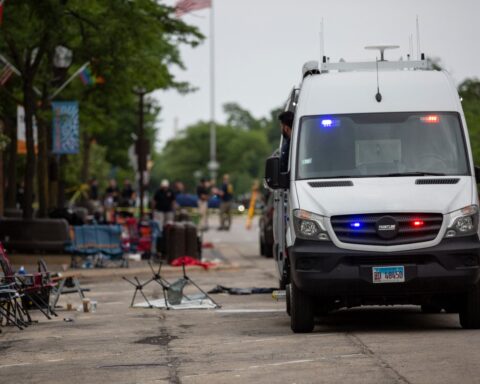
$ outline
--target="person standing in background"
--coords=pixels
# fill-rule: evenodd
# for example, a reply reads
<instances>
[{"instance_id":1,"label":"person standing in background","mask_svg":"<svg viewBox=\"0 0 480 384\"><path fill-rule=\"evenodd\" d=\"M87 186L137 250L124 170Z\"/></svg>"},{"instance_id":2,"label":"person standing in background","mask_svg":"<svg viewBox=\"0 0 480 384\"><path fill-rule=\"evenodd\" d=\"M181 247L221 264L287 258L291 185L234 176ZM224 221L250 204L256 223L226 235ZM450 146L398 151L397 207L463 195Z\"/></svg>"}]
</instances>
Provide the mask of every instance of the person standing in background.
<instances>
[{"instance_id":1,"label":"person standing in background","mask_svg":"<svg viewBox=\"0 0 480 384\"><path fill-rule=\"evenodd\" d=\"M127 207L131 207L135 205L135 201L134 198L135 192L131 183L129 179L125 179L124 181L124 185L121 194L121 202L122 206Z\"/></svg>"},{"instance_id":2,"label":"person standing in background","mask_svg":"<svg viewBox=\"0 0 480 384\"><path fill-rule=\"evenodd\" d=\"M278 117L280 124L281 133L283 137L283 143L281 148L280 159L280 168L281 172L287 172L288 168L290 149L290 143L291 137L294 118L294 114L290 111L286 111L281 113Z\"/></svg>"},{"instance_id":3,"label":"person standing in background","mask_svg":"<svg viewBox=\"0 0 480 384\"><path fill-rule=\"evenodd\" d=\"M106 200L108 199L111 204L114 205L118 204L120 192L115 179L109 179L109 184L106 190Z\"/></svg>"},{"instance_id":4,"label":"person standing in background","mask_svg":"<svg viewBox=\"0 0 480 384\"><path fill-rule=\"evenodd\" d=\"M89 185L89 199L95 201L96 201L99 199L98 186L98 182L96 178L95 177L91 179Z\"/></svg>"},{"instance_id":5,"label":"person standing in background","mask_svg":"<svg viewBox=\"0 0 480 384\"><path fill-rule=\"evenodd\" d=\"M155 193L153 200L154 219L159 225L162 229L164 225L169 222L174 221L175 195L171 188L168 180L164 179L161 183L159 188Z\"/></svg>"},{"instance_id":6,"label":"person standing in background","mask_svg":"<svg viewBox=\"0 0 480 384\"><path fill-rule=\"evenodd\" d=\"M208 231L208 211L209 189L209 183L206 179L202 178L199 185L197 186L198 206L200 217L200 231Z\"/></svg>"},{"instance_id":7,"label":"person standing in background","mask_svg":"<svg viewBox=\"0 0 480 384\"><path fill-rule=\"evenodd\" d=\"M233 187L230 182L229 175L225 174L223 177L223 182L220 189L217 191L220 198L221 198L220 209L220 226L217 230L229 230L231 225L231 202L233 198Z\"/></svg>"}]
</instances>

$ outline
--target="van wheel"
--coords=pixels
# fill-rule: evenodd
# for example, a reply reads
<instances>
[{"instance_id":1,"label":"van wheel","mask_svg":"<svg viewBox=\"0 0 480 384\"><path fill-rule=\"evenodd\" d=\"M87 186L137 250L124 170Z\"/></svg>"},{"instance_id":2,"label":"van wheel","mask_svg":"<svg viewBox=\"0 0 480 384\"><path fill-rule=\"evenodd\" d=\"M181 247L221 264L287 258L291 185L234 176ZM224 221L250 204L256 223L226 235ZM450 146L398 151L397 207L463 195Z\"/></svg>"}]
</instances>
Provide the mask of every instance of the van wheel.
<instances>
[{"instance_id":1,"label":"van wheel","mask_svg":"<svg viewBox=\"0 0 480 384\"><path fill-rule=\"evenodd\" d=\"M264 257L271 258L273 257L273 245L266 243L263 244L264 249L263 247L264 250L262 254L266 256Z\"/></svg>"},{"instance_id":2,"label":"van wheel","mask_svg":"<svg viewBox=\"0 0 480 384\"><path fill-rule=\"evenodd\" d=\"M480 329L480 285L476 284L466 295L459 312L459 317L462 328L467 329Z\"/></svg>"},{"instance_id":3,"label":"van wheel","mask_svg":"<svg viewBox=\"0 0 480 384\"><path fill-rule=\"evenodd\" d=\"M290 303L291 297L291 284L287 284L285 289L286 293L286 311L289 316L291 316L291 301Z\"/></svg>"},{"instance_id":4,"label":"van wheel","mask_svg":"<svg viewBox=\"0 0 480 384\"><path fill-rule=\"evenodd\" d=\"M288 283L289 284L290 282L290 274L288 273L289 267L288 265L284 265L283 268L283 272L279 281L279 289L281 290L285 290Z\"/></svg>"},{"instance_id":5,"label":"van wheel","mask_svg":"<svg viewBox=\"0 0 480 384\"><path fill-rule=\"evenodd\" d=\"M314 327L314 310L312 300L308 295L298 289L293 280L290 284L290 304L291 328L294 333L309 333L313 331Z\"/></svg>"},{"instance_id":6,"label":"van wheel","mask_svg":"<svg viewBox=\"0 0 480 384\"><path fill-rule=\"evenodd\" d=\"M262 240L260 236L260 242L259 240L260 246L260 254L261 256L265 255L265 244Z\"/></svg>"}]
</instances>

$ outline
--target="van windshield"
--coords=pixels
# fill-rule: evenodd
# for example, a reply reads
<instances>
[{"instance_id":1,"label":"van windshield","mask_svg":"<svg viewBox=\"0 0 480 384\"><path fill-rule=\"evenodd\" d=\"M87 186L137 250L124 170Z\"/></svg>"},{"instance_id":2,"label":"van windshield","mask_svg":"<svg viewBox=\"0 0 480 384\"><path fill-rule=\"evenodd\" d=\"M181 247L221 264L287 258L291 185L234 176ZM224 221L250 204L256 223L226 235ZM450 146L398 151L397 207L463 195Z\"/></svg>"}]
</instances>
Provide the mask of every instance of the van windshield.
<instances>
[{"instance_id":1,"label":"van windshield","mask_svg":"<svg viewBox=\"0 0 480 384\"><path fill-rule=\"evenodd\" d=\"M425 175L468 175L467 157L458 113L419 113L383 113L302 117L300 125L297 162L297 179L335 178L342 177L393 177Z\"/></svg>"}]
</instances>

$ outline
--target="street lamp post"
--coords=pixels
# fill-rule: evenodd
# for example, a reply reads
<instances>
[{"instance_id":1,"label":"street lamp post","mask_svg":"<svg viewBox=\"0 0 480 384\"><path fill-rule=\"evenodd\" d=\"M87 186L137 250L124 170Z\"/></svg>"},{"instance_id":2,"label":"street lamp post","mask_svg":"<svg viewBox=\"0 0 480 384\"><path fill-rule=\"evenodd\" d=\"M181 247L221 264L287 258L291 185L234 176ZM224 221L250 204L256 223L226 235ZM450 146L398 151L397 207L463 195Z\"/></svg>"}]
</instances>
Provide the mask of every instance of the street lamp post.
<instances>
[{"instance_id":1,"label":"street lamp post","mask_svg":"<svg viewBox=\"0 0 480 384\"><path fill-rule=\"evenodd\" d=\"M137 136L136 149L139 177L140 211L140 219L142 219L144 214L144 174L146 170L147 147L148 143L146 141L144 137L144 97L147 92L145 88L141 87L135 87L133 91L139 98L139 112L138 110L139 122Z\"/></svg>"}]
</instances>

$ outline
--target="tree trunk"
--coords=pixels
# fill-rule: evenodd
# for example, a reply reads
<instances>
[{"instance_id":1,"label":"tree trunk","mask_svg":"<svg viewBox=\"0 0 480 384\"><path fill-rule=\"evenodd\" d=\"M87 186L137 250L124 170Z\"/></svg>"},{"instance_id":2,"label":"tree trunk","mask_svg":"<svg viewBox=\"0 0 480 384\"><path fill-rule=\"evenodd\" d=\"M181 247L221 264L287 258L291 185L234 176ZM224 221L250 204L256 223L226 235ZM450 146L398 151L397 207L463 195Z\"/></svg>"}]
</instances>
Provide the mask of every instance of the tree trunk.
<instances>
[{"instance_id":1,"label":"tree trunk","mask_svg":"<svg viewBox=\"0 0 480 384\"><path fill-rule=\"evenodd\" d=\"M82 161L81 182L84 183L88 183L90 167L90 158L91 140L89 135L85 132L83 132L82 139L82 144L83 148L82 153Z\"/></svg>"},{"instance_id":2,"label":"tree trunk","mask_svg":"<svg viewBox=\"0 0 480 384\"><path fill-rule=\"evenodd\" d=\"M11 209L16 209L17 174L17 132L16 125L11 123L10 119L6 119L5 121L7 125L7 130L10 141L8 148L7 176L8 183L7 188L6 208Z\"/></svg>"},{"instance_id":3,"label":"tree trunk","mask_svg":"<svg viewBox=\"0 0 480 384\"><path fill-rule=\"evenodd\" d=\"M24 182L25 186L23 218L28 219L33 218L33 206L32 206L34 198L34 183L36 160L34 144L33 124L35 111L35 97L33 91L33 83L30 76L26 75L24 78L23 91L23 100L25 112L26 142L27 151L26 160L25 177Z\"/></svg>"},{"instance_id":4,"label":"tree trunk","mask_svg":"<svg viewBox=\"0 0 480 384\"><path fill-rule=\"evenodd\" d=\"M48 199L48 206L49 210L53 210L57 207L58 197L58 182L59 178L58 171L58 162L57 155L52 154L52 139L53 141L52 133L52 129L47 129L46 133L47 133L48 159L48 184L49 182L48 189L49 194Z\"/></svg>"},{"instance_id":5,"label":"tree trunk","mask_svg":"<svg viewBox=\"0 0 480 384\"><path fill-rule=\"evenodd\" d=\"M61 155L58 162L58 192L57 196L58 198L57 202L57 206L60 210L61 209L65 207L65 168L67 161L67 156L63 155Z\"/></svg>"},{"instance_id":6,"label":"tree trunk","mask_svg":"<svg viewBox=\"0 0 480 384\"><path fill-rule=\"evenodd\" d=\"M41 218L47 217L47 212L48 204L47 206L48 190L48 159L47 128L45 121L37 118L38 130L38 167L37 171L38 191L38 203L39 201L38 217Z\"/></svg>"},{"instance_id":7,"label":"tree trunk","mask_svg":"<svg viewBox=\"0 0 480 384\"><path fill-rule=\"evenodd\" d=\"M4 213L4 167L3 158L4 150L0 148L0 217L3 217ZM5 126L4 121L3 119L0 119L0 135L2 135L5 130Z\"/></svg>"},{"instance_id":8,"label":"tree trunk","mask_svg":"<svg viewBox=\"0 0 480 384\"><path fill-rule=\"evenodd\" d=\"M58 191L59 169L58 161L56 155L49 155L49 185L48 189L49 193L49 209L51 210L57 207L58 199Z\"/></svg>"}]
</instances>

